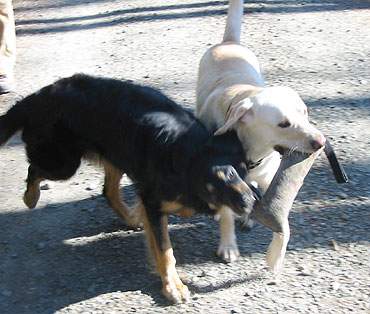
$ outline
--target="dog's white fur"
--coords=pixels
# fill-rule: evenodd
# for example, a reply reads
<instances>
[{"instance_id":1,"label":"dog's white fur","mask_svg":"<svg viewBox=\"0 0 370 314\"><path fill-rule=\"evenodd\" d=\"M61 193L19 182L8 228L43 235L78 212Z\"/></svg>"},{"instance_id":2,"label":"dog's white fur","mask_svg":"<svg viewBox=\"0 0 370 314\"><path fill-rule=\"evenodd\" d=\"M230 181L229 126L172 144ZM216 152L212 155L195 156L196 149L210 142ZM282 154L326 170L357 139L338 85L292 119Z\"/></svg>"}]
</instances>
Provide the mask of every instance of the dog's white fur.
<instances>
[{"instance_id":1,"label":"dog's white fur","mask_svg":"<svg viewBox=\"0 0 370 314\"><path fill-rule=\"evenodd\" d=\"M223 42L212 47L205 53L200 62L196 92L197 102L196 114L209 129L216 132L216 134L225 132L229 129L235 129L246 150L247 161L256 162L262 159L261 164L249 172L247 181L257 184L264 193L268 187L280 164L280 154L273 148L277 146L289 149L305 152L313 152L320 146L324 145L325 139L321 133L309 122L306 105L295 91L288 87L266 87L262 76L257 58L252 51L240 44L240 36L243 11L243 0L230 0L226 25ZM230 262L238 258L239 253L234 232L234 218L230 209L223 209L220 213L220 220L221 238L218 250L218 254L225 260ZM268 267L277 273L281 269L287 244L290 236L287 216L283 234L273 234L273 239L268 249L267 258Z\"/></svg>"}]
</instances>

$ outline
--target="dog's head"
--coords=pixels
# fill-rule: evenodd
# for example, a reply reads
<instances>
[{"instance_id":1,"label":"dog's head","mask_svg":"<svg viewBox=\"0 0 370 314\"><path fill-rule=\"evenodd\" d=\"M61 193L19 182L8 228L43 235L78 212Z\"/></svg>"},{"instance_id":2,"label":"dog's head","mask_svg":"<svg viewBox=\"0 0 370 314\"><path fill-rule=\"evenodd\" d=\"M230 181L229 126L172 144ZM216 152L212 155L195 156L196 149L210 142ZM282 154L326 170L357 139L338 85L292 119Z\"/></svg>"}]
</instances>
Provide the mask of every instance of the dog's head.
<instances>
[{"instance_id":1,"label":"dog's head","mask_svg":"<svg viewBox=\"0 0 370 314\"><path fill-rule=\"evenodd\" d=\"M321 132L309 122L307 108L303 101L295 91L287 87L269 87L263 89L252 97L244 99L230 107L226 119L225 125L215 132L219 135L232 128L236 129L239 137L248 150L248 154L250 154L252 159L258 159L262 158L274 149L280 152L286 149L296 150L302 152L311 153L323 147L325 143L325 138Z\"/></svg>"},{"instance_id":2,"label":"dog's head","mask_svg":"<svg viewBox=\"0 0 370 314\"><path fill-rule=\"evenodd\" d=\"M235 132L228 132L225 134L217 136L213 136L198 156L192 167L193 175L196 179L193 187L200 198L204 200L213 209L217 210L225 206L231 208L236 214L241 215L252 211L254 202L261 198L258 190L244 182L247 172L244 150Z\"/></svg>"}]
</instances>

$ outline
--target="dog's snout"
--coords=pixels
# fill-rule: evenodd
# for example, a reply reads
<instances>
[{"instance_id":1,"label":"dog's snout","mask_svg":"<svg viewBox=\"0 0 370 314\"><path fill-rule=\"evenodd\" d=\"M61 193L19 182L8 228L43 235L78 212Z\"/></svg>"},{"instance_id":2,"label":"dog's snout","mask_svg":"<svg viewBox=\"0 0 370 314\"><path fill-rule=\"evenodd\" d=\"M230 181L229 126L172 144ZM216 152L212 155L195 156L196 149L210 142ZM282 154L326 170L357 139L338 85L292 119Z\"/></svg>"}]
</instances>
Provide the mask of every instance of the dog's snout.
<instances>
[{"instance_id":1,"label":"dog's snout","mask_svg":"<svg viewBox=\"0 0 370 314\"><path fill-rule=\"evenodd\" d=\"M310 143L311 147L315 150L318 150L324 146L326 141L325 137L323 135L319 135L318 137L313 140L310 141Z\"/></svg>"},{"instance_id":2,"label":"dog's snout","mask_svg":"<svg viewBox=\"0 0 370 314\"><path fill-rule=\"evenodd\" d=\"M322 143L316 140L311 140L310 143L311 146L315 151L321 148L323 145Z\"/></svg>"}]
</instances>

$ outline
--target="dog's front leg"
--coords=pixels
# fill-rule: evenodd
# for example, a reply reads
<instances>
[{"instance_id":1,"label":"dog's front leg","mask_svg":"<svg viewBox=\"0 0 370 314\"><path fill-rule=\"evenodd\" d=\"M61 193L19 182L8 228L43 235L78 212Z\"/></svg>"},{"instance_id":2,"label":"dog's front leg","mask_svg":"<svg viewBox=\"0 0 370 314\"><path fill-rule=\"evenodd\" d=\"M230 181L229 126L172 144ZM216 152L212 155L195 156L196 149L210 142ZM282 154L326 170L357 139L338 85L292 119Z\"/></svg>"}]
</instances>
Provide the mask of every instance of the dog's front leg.
<instances>
[{"instance_id":1,"label":"dog's front leg","mask_svg":"<svg viewBox=\"0 0 370 314\"><path fill-rule=\"evenodd\" d=\"M218 214L220 215L220 241L219 246L217 251L217 255L223 259L227 263L233 262L237 260L240 254L238 248L236 240L235 229L234 215L231 209L227 207L224 207L219 210Z\"/></svg>"},{"instance_id":2,"label":"dog's front leg","mask_svg":"<svg viewBox=\"0 0 370 314\"><path fill-rule=\"evenodd\" d=\"M142 210L143 211L144 227L150 250L155 260L157 270L161 278L163 286L162 291L166 298L175 303L183 302L188 300L190 296L187 286L183 284L175 268L176 262L170 240L168 230L168 217L159 211L159 207L145 205Z\"/></svg>"}]
</instances>

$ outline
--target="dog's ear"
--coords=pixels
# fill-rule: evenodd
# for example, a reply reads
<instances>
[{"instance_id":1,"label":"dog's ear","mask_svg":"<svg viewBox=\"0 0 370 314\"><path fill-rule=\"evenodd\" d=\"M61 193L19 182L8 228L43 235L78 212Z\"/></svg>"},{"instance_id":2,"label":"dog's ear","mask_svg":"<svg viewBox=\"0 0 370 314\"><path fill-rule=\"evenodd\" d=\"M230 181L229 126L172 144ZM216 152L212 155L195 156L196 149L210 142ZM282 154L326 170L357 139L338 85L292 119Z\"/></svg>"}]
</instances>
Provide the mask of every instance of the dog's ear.
<instances>
[{"instance_id":1,"label":"dog's ear","mask_svg":"<svg viewBox=\"0 0 370 314\"><path fill-rule=\"evenodd\" d=\"M231 105L226 115L224 125L219 128L214 134L215 135L219 135L224 133L231 129L238 121L243 121L247 122L248 116L253 114L251 108L253 104L249 97L235 104Z\"/></svg>"}]
</instances>

